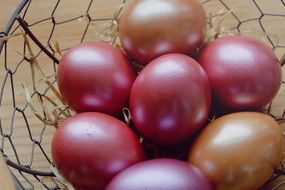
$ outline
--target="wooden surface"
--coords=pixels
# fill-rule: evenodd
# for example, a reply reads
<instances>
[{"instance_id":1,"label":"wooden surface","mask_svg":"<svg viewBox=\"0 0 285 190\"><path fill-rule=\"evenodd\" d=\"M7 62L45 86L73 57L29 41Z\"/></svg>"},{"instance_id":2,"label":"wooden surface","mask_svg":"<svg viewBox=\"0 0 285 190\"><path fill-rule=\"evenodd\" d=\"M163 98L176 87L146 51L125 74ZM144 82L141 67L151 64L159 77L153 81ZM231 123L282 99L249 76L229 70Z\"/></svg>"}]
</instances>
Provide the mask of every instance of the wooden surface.
<instances>
[{"instance_id":1,"label":"wooden surface","mask_svg":"<svg viewBox=\"0 0 285 190\"><path fill-rule=\"evenodd\" d=\"M24 61L21 65L18 64L23 55L23 38L21 35L9 39L9 43L7 56L9 65L5 68L4 63L4 54L0 55L0 85L5 84L0 110L0 114L2 127L5 134L10 134L11 129L14 129L11 138L18 154L19 160L23 165L28 165L32 162L31 167L41 171L49 171L50 166L41 151L41 147L34 144L29 137L29 133L26 126L26 122L30 125L31 138L35 141L40 141L43 148L50 158L50 143L55 129L51 126L45 126L34 116L30 108L26 106L26 97L23 89L22 84L28 84L31 92L32 90L31 70L28 62ZM72 22L56 26L51 41L51 46L58 42L61 48L66 48L79 42L87 23L85 16ZM65 21L69 18L77 17L85 13L89 0L63 0L59 5L54 15L57 22ZM30 24L43 19L50 17L54 6L58 0L37 0L32 3L26 17L26 19ZM111 17L121 1L117 0L108 0L108 2L103 0L95 0L95 6L92 6L89 13L92 18L102 18ZM238 1L230 0L225 0L243 21L248 18L254 18L260 14L252 2L248 0L242 0ZM285 18L265 17L263 21L265 27L272 36L278 36L279 42L285 46ZM1 32L11 14L19 2L15 0L0 0L0 30ZM34 34L40 39L42 43L46 43L50 35L52 25L51 19L31 27ZM255 34L254 36L267 43L265 34L261 32L260 28L257 21L253 22L248 22L242 25L241 30L250 35ZM262 2L262 7L263 11L285 14L285 9L280 2L280 0L260 0L256 2ZM285 88L283 84L278 96L273 100L273 113L280 116L285 106ZM38 60L46 75L49 76L53 74L53 65L48 57L41 53ZM31 188L25 177L31 181L35 189L41 189L42 185L29 175L25 174L22 177L14 168L13 170L25 188ZM0 137L0 146L4 142L4 153L13 161L17 162L15 155L9 139ZM100 23L95 23L90 25L85 40L94 40L98 38L96 30L102 30L105 26ZM222 4L213 1L206 6L207 13L215 14L223 10ZM21 112L15 111L13 104L12 90L10 77L7 73L7 69L13 72L16 71L12 78L13 82L16 105L19 110L25 109L25 116ZM229 28L237 22L231 15L225 19L225 25ZM37 88L40 92L44 84L41 76L37 74L35 79L38 83ZM282 177L269 185L265 189L272 189L272 187L282 181ZM276 48L276 54L280 57L284 54L285 50L281 48ZM39 50L36 45L32 43L32 47L35 54ZM40 110L36 99L34 99L35 107ZM41 132L44 132L43 138L41 139ZM285 186L281 187L277 189L285 189ZM44 182L49 180L43 177ZM283 70L283 76L285 76L284 68ZM20 33L19 30L16 34Z\"/></svg>"},{"instance_id":2,"label":"wooden surface","mask_svg":"<svg viewBox=\"0 0 285 190\"><path fill-rule=\"evenodd\" d=\"M3 158L3 156L1 152L0 154L0 181L5 183L3 183L1 184L1 188L5 189L6 190L16 190L15 185L13 181L12 176L11 177L10 172Z\"/></svg>"}]
</instances>

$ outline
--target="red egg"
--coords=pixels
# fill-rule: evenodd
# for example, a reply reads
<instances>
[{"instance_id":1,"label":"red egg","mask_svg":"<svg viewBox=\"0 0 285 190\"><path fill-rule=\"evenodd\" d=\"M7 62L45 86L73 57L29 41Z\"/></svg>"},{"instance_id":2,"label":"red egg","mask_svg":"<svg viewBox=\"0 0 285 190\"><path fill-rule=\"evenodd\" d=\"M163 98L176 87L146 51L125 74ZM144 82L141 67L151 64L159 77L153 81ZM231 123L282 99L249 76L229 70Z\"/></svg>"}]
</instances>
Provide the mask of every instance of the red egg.
<instances>
[{"instance_id":1,"label":"red egg","mask_svg":"<svg viewBox=\"0 0 285 190\"><path fill-rule=\"evenodd\" d=\"M142 162L129 167L120 173L110 182L106 188L106 190L212 190L213 188L212 184L209 181L197 168L185 162L179 160L171 159L155 159Z\"/></svg>"},{"instance_id":2,"label":"red egg","mask_svg":"<svg viewBox=\"0 0 285 190\"><path fill-rule=\"evenodd\" d=\"M192 136L197 130L203 126L208 116L211 100L211 92L208 79L202 67L193 59L185 55L179 54L167 54L154 60L143 69L135 81L131 91L130 100L130 111L135 126L140 133L145 137L156 143L163 145L169 145L178 143Z\"/></svg>"},{"instance_id":3,"label":"red egg","mask_svg":"<svg viewBox=\"0 0 285 190\"><path fill-rule=\"evenodd\" d=\"M262 43L249 37L242 36L236 35L238 36L230 36L219 38L208 43L202 50L199 57L199 62L207 74L213 91L214 101L213 103L220 107L224 107L225 110L232 111L259 110L269 103L277 93L281 84L282 76L281 67L277 58L271 49Z\"/></svg>"},{"instance_id":4,"label":"red egg","mask_svg":"<svg viewBox=\"0 0 285 190\"><path fill-rule=\"evenodd\" d=\"M148 64L151 60L167 53L178 53L189 54L199 48L204 40L206 29L206 17L204 9L198 0L137 0L132 2L122 15L119 22L119 30L120 28L119 36L122 46L126 53L138 62L144 65Z\"/></svg>"},{"instance_id":5,"label":"red egg","mask_svg":"<svg viewBox=\"0 0 285 190\"><path fill-rule=\"evenodd\" d=\"M284 139L281 128L273 118L263 113L251 112L239 112L223 116L215 120L205 127L195 140L189 152L189 162L200 169L214 184L217 190L258 190L272 175L274 170L278 167L284 152Z\"/></svg>"},{"instance_id":6,"label":"red egg","mask_svg":"<svg viewBox=\"0 0 285 190\"><path fill-rule=\"evenodd\" d=\"M131 87L135 79L136 75L131 65L125 55L118 49L108 44L101 42L86 42L75 46L66 52L62 58L58 67L58 84L60 92L68 104L78 112L95 111L116 115L121 112L121 109L128 104L128 101Z\"/></svg>"},{"instance_id":7,"label":"red egg","mask_svg":"<svg viewBox=\"0 0 285 190\"><path fill-rule=\"evenodd\" d=\"M126 124L108 115L94 112L87 112L78 114L68 119L59 127L54 135L52 142L52 157L55 165L64 178L73 185L76 189L89 190L103 190L109 181L117 174L126 168L133 164L143 161L144 157L143 149L139 141L136 136Z\"/></svg>"}]
</instances>

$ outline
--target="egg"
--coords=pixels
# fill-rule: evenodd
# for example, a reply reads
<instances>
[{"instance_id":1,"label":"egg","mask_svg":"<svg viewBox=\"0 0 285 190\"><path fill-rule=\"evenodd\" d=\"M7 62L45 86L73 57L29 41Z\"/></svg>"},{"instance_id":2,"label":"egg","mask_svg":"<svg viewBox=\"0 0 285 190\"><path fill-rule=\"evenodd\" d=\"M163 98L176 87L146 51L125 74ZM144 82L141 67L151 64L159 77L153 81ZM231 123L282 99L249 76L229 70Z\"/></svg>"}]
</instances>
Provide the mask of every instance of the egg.
<instances>
[{"instance_id":1,"label":"egg","mask_svg":"<svg viewBox=\"0 0 285 190\"><path fill-rule=\"evenodd\" d=\"M54 164L62 176L77 190L104 190L109 181L120 172L129 167L129 166L144 160L144 150L135 134L126 124L115 118L109 115L97 112L84 112L71 117L64 121L58 128L53 137L51 147L51 152Z\"/></svg>"},{"instance_id":2,"label":"egg","mask_svg":"<svg viewBox=\"0 0 285 190\"><path fill-rule=\"evenodd\" d=\"M119 25L119 38L123 48L126 53L140 64L145 65L154 59L162 55L169 53L193 54L203 43L206 32L207 21L205 12L202 6L198 0L137 0L131 2L125 10L120 18Z\"/></svg>"},{"instance_id":3,"label":"egg","mask_svg":"<svg viewBox=\"0 0 285 190\"><path fill-rule=\"evenodd\" d=\"M238 112L226 115L219 118L207 125L194 142L189 151L188 158L189 163L190 163L197 167L213 182L217 190L252 190L260 188L271 176L275 168L277 168L282 157L284 149L284 141L281 129L276 121L271 117L265 114L256 112Z\"/></svg>"},{"instance_id":4,"label":"egg","mask_svg":"<svg viewBox=\"0 0 285 190\"><path fill-rule=\"evenodd\" d=\"M199 64L193 59L185 55L173 53L174 54L166 54L157 58L152 61L140 72L133 85L131 90L129 104L130 111L135 128L140 132L143 137L148 139L156 144L168 146L177 144L190 138L206 123L211 105L211 87L207 75Z\"/></svg>"},{"instance_id":5,"label":"egg","mask_svg":"<svg viewBox=\"0 0 285 190\"><path fill-rule=\"evenodd\" d=\"M163 159L155 159L142 162L136 164L124 170L116 176L112 180L108 185L105 190L209 190L213 189L213 186L201 171L195 167L191 165L186 162L174 159L161 158Z\"/></svg>"}]
</instances>

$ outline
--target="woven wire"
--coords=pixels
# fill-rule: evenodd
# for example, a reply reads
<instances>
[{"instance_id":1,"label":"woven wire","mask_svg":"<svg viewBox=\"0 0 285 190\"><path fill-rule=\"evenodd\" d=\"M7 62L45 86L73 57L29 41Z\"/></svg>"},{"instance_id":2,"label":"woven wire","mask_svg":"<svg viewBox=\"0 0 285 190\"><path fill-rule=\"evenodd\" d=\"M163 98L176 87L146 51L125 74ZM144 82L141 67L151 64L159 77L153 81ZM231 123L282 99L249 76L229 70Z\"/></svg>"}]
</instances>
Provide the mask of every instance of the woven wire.
<instances>
[{"instance_id":1,"label":"woven wire","mask_svg":"<svg viewBox=\"0 0 285 190\"><path fill-rule=\"evenodd\" d=\"M96 0L72 1L75 5L66 0L51 0L48 6L41 7L41 1L29 0L22 0L13 14L6 27L0 34L0 73L0 149L4 154L7 162L20 184L18 189L57 189L61 188L50 169L51 162L50 149L51 136L56 129L37 120L28 104L23 88L23 84L29 85L32 100L45 103L45 95L52 94L49 88L42 80L41 76L36 76L37 85L32 85L30 65L33 59L29 54L27 43L21 34L24 33L31 44L34 54L45 73L51 83L56 84L55 73L60 56L55 44L59 44L62 53L71 46L83 41L102 39L112 44L116 42L116 35L104 35L117 19L121 9L117 9L126 0L112 0L105 4L103 0ZM285 5L284 0L241 0L238 4L231 0L200 0L207 12L213 18L211 21L219 23L224 16L214 19L217 14L228 15L224 17L221 32L227 33L238 32L258 38L270 46L275 52L277 56L281 59L285 52L285 38L284 34L285 28ZM279 94L268 108L268 113L280 121L284 120L285 112L285 104L284 100L285 94L285 84L284 79ZM46 16L37 18L34 13L42 10ZM266 3L269 3L277 9L271 10L267 9ZM22 46L17 48L12 44L21 42ZM282 64L283 75L285 75L284 60ZM274 101L283 102L283 105L277 105ZM110 5L115 8L108 12ZM27 81L22 81L23 77Z\"/></svg>"}]
</instances>

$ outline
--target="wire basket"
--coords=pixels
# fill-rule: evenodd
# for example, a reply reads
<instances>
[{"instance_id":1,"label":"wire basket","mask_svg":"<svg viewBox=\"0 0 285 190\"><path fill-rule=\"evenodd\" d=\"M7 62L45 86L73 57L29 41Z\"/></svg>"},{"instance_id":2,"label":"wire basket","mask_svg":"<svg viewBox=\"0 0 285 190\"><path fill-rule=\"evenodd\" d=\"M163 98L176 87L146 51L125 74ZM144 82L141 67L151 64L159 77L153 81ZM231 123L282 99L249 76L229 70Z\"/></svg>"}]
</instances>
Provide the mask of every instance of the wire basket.
<instances>
[{"instance_id":1,"label":"wire basket","mask_svg":"<svg viewBox=\"0 0 285 190\"><path fill-rule=\"evenodd\" d=\"M51 89L51 85L56 86L56 70L62 53L70 47L83 41L98 40L103 40L113 44L117 43L117 22L124 5L128 4L132 0L111 0L107 2L102 0L52 0L48 1L22 0L16 7L6 26L0 34L0 143L0 147L20 189L58 189L62 188L51 169L52 164L50 146L52 136L56 129L45 122L36 117L35 112L43 118L49 119L55 115L47 115L40 105L57 103L56 97ZM285 84L284 80L285 72L284 64L285 42L285 4L284 0L201 0L208 14L210 27L214 27L220 33L241 33L252 36L262 41L271 47L282 62L283 80L279 93L269 106L267 112L280 122L281 127L285 127L284 123L285 111ZM274 187L282 189L282 176L264 188ZM33 72L38 67L34 65L35 57L41 72ZM37 102L33 107L29 106L31 102ZM278 173L284 173L281 169ZM26 93L31 94L28 98Z\"/></svg>"}]
</instances>

